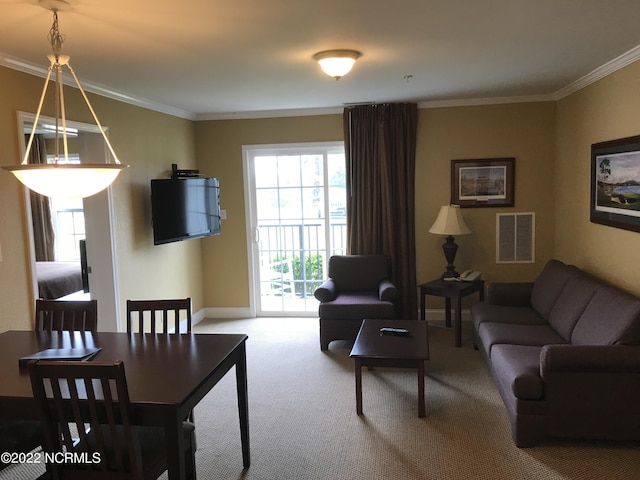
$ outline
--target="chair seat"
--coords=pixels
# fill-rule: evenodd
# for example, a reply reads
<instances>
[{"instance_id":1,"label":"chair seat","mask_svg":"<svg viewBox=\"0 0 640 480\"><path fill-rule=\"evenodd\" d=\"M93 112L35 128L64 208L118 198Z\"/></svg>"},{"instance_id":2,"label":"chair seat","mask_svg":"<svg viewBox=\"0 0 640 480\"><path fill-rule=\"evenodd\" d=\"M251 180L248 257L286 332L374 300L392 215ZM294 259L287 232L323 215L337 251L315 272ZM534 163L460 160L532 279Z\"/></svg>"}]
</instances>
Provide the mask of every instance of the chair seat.
<instances>
[{"instance_id":1,"label":"chair seat","mask_svg":"<svg viewBox=\"0 0 640 480\"><path fill-rule=\"evenodd\" d=\"M319 316L323 319L354 319L375 318L393 318L396 316L394 303L387 301L383 301L379 299L377 293L359 292L354 293L342 293L333 300L328 302L324 302L319 305Z\"/></svg>"}]
</instances>

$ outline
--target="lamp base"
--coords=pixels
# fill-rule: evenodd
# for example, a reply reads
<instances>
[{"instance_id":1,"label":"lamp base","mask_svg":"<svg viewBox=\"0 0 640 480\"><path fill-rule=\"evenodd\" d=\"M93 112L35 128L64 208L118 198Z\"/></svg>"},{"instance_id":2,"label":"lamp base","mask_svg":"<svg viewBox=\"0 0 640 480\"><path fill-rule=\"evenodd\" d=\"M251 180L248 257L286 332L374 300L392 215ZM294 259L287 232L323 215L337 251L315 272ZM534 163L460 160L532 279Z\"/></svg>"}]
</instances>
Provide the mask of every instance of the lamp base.
<instances>
[{"instance_id":1,"label":"lamp base","mask_svg":"<svg viewBox=\"0 0 640 480\"><path fill-rule=\"evenodd\" d=\"M461 275L455 270L455 266L453 264L457 252L458 246L455 242L453 236L450 235L445 238L445 242L442 247L447 263L446 271L441 275L441 279L453 278L457 278Z\"/></svg>"}]
</instances>

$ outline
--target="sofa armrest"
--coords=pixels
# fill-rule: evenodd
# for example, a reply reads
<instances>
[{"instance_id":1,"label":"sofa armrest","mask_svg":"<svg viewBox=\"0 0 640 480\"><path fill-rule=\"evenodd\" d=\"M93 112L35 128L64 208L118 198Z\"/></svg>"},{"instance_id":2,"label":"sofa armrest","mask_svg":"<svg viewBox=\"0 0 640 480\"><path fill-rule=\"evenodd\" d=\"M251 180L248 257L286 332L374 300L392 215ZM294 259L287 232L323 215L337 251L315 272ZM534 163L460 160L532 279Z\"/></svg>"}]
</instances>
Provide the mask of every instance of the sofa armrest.
<instances>
[{"instance_id":1,"label":"sofa armrest","mask_svg":"<svg viewBox=\"0 0 640 480\"><path fill-rule=\"evenodd\" d=\"M379 287L379 299L383 301L388 301L392 302L396 300L398 296L398 290L392 282L388 280L381 280Z\"/></svg>"},{"instance_id":2,"label":"sofa armrest","mask_svg":"<svg viewBox=\"0 0 640 480\"><path fill-rule=\"evenodd\" d=\"M315 298L321 302L326 302L334 300L336 297L336 286L333 280L329 278L314 291Z\"/></svg>"},{"instance_id":3,"label":"sofa armrest","mask_svg":"<svg viewBox=\"0 0 640 480\"><path fill-rule=\"evenodd\" d=\"M533 282L492 282L488 284L486 301L491 304L520 307L530 306L530 300L533 287Z\"/></svg>"},{"instance_id":4,"label":"sofa armrest","mask_svg":"<svg viewBox=\"0 0 640 480\"><path fill-rule=\"evenodd\" d=\"M547 345L542 348L540 355L540 368L542 379L547 374L572 372L577 373L640 373L640 346L608 345Z\"/></svg>"}]
</instances>

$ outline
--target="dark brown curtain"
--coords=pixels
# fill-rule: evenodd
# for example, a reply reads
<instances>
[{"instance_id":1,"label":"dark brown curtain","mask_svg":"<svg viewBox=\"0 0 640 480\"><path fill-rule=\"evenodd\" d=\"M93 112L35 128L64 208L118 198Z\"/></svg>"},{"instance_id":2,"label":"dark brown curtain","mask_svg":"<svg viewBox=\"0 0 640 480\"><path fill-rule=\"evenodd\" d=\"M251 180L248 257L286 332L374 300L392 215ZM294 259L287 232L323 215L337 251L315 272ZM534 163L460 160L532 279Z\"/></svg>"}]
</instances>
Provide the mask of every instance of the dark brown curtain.
<instances>
[{"instance_id":1,"label":"dark brown curtain","mask_svg":"<svg viewBox=\"0 0 640 480\"><path fill-rule=\"evenodd\" d=\"M55 261L54 246L55 237L49 198L32 191L30 193L33 230L36 261ZM43 135L35 135L30 153L29 163L47 163L47 155L45 141Z\"/></svg>"},{"instance_id":2,"label":"dark brown curtain","mask_svg":"<svg viewBox=\"0 0 640 480\"><path fill-rule=\"evenodd\" d=\"M345 135L345 148L347 167L347 237L349 254L383 254L389 256L392 260L394 282L401 292L402 300L400 314L402 318L414 319L417 315L415 238L415 158L417 123L417 104L380 104L376 105L362 105L346 108L343 115Z\"/></svg>"}]
</instances>

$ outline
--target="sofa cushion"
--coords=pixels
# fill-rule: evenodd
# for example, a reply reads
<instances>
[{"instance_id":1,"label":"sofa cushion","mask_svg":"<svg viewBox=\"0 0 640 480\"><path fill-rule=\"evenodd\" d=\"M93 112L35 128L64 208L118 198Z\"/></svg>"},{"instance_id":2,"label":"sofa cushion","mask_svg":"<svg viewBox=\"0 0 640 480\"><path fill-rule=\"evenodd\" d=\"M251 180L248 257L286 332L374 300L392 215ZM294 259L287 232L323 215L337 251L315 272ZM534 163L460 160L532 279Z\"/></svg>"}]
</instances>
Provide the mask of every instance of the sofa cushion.
<instances>
[{"instance_id":1,"label":"sofa cushion","mask_svg":"<svg viewBox=\"0 0 640 480\"><path fill-rule=\"evenodd\" d=\"M471 312L475 330L477 331L480 324L487 322L513 324L546 325L548 323L541 317L535 311L529 307L521 307L498 305L482 302L471 305Z\"/></svg>"},{"instance_id":2,"label":"sofa cushion","mask_svg":"<svg viewBox=\"0 0 640 480\"><path fill-rule=\"evenodd\" d=\"M529 346L542 346L550 344L564 344L568 343L549 325L518 325L487 322L481 324L478 331L478 335L486 351L493 361L493 349L496 345L503 344L507 344Z\"/></svg>"},{"instance_id":3,"label":"sofa cushion","mask_svg":"<svg viewBox=\"0 0 640 480\"><path fill-rule=\"evenodd\" d=\"M531 306L536 310L539 315L548 320L551 311L556 301L560 295L570 276L575 273L575 270L570 268L562 262L554 259L548 261L543 270L536 279L532 288L531 301Z\"/></svg>"},{"instance_id":4,"label":"sofa cushion","mask_svg":"<svg viewBox=\"0 0 640 480\"><path fill-rule=\"evenodd\" d=\"M616 288L609 286L602 286L595 294L575 326L571 338L571 343L579 345L614 345L619 344L636 345L640 344L640 300Z\"/></svg>"},{"instance_id":5,"label":"sofa cushion","mask_svg":"<svg viewBox=\"0 0 640 480\"><path fill-rule=\"evenodd\" d=\"M500 382L506 387L510 387L512 393L516 398L524 400L539 400L543 398L544 390L543 383L540 376L540 352L543 347L535 346L509 345L495 345L492 350L491 361L493 374L500 378Z\"/></svg>"},{"instance_id":6,"label":"sofa cushion","mask_svg":"<svg viewBox=\"0 0 640 480\"><path fill-rule=\"evenodd\" d=\"M390 278L390 263L388 257L383 255L346 255L344 256L332 256L329 260L328 275L334 282L339 292L349 291L353 292L378 291L381 280Z\"/></svg>"},{"instance_id":7,"label":"sofa cushion","mask_svg":"<svg viewBox=\"0 0 640 480\"><path fill-rule=\"evenodd\" d=\"M395 318L395 308L392 302L379 300L377 289L375 293L343 293L335 298L335 300L319 304L319 317L325 319L353 319L376 318Z\"/></svg>"},{"instance_id":8,"label":"sofa cushion","mask_svg":"<svg viewBox=\"0 0 640 480\"><path fill-rule=\"evenodd\" d=\"M574 327L595 293L603 284L603 283L578 269L574 266L567 267L574 272L569 278L549 314L548 320L550 325L565 339L569 341Z\"/></svg>"}]
</instances>

